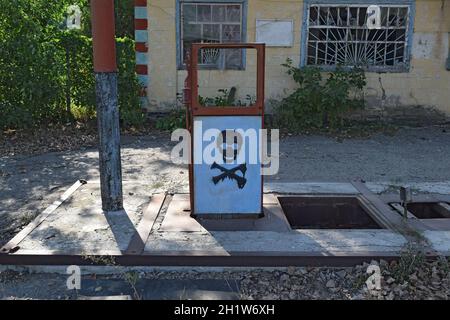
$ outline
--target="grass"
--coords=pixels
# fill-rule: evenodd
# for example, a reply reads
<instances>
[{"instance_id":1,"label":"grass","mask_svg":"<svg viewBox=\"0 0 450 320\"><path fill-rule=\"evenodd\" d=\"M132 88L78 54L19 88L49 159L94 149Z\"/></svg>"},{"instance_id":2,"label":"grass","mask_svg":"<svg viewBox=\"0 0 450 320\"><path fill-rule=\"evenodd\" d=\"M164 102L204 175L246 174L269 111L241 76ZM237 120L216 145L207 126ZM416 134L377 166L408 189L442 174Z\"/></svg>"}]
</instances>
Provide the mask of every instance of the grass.
<instances>
[{"instance_id":1,"label":"grass","mask_svg":"<svg viewBox=\"0 0 450 320\"><path fill-rule=\"evenodd\" d=\"M411 275L420 269L423 268L426 262L426 258L423 252L412 247L413 246L408 246L402 253L398 264L393 267L392 271L392 275L395 280L399 283L403 283L403 282L408 280L410 275Z\"/></svg>"},{"instance_id":2,"label":"grass","mask_svg":"<svg viewBox=\"0 0 450 320\"><path fill-rule=\"evenodd\" d=\"M73 117L76 121L83 122L83 123L95 119L96 115L96 113L95 109L82 106L71 105L71 113Z\"/></svg>"},{"instance_id":3,"label":"grass","mask_svg":"<svg viewBox=\"0 0 450 320\"><path fill-rule=\"evenodd\" d=\"M108 266L116 266L116 262L114 257L110 256L99 256L83 255L83 257L82 258L87 261L91 261L94 264Z\"/></svg>"},{"instance_id":4,"label":"grass","mask_svg":"<svg viewBox=\"0 0 450 320\"><path fill-rule=\"evenodd\" d=\"M133 290L133 295L135 300L142 300L142 298L139 293L136 287L139 277L138 273L133 271L134 272L128 272L124 273L123 277L126 282L130 285Z\"/></svg>"},{"instance_id":5,"label":"grass","mask_svg":"<svg viewBox=\"0 0 450 320\"><path fill-rule=\"evenodd\" d=\"M23 214L25 215L20 216L20 218L19 222L21 226L25 226L32 222L35 218L36 217L35 215L30 213Z\"/></svg>"}]
</instances>

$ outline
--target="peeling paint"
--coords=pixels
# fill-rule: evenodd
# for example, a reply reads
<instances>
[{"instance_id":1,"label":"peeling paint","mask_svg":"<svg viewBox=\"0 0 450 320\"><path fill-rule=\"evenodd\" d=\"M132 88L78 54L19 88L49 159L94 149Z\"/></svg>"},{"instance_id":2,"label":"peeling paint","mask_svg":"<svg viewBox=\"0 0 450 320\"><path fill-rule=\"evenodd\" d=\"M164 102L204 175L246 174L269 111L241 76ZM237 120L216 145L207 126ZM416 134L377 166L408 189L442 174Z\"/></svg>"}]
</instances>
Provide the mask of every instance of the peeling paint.
<instances>
[{"instance_id":1,"label":"peeling paint","mask_svg":"<svg viewBox=\"0 0 450 320\"><path fill-rule=\"evenodd\" d=\"M446 70L446 62L449 54L450 10L449 0L441 1L415 0L414 29L411 45L411 59L409 72L395 73L367 73L367 83L366 92L369 107L376 108L414 106L418 105L435 108L450 115L450 91L447 86L450 81L450 72ZM149 18L149 47L154 48L149 58L149 73L152 80L148 92L152 110L157 111L167 110L167 106L173 106L176 102L176 93L181 92L186 74L184 70L177 70L177 29L176 16L166 12L175 12L175 1L157 0L149 0L148 14ZM268 100L281 99L295 88L296 84L280 65L290 57L295 64L300 64L303 26L304 0L297 0L280 3L272 1L258 0L249 0L247 11L247 42L255 42L255 19L292 19L294 23L294 42L291 48L268 48L266 55L266 96ZM219 88L229 88L235 86L238 90L245 91L254 75L249 72L237 71L211 71L205 77L205 94L216 95ZM247 67L254 63L250 54L247 58ZM165 11L150 9L150 6L163 8ZM369 2L359 0L356 2Z\"/></svg>"}]
</instances>

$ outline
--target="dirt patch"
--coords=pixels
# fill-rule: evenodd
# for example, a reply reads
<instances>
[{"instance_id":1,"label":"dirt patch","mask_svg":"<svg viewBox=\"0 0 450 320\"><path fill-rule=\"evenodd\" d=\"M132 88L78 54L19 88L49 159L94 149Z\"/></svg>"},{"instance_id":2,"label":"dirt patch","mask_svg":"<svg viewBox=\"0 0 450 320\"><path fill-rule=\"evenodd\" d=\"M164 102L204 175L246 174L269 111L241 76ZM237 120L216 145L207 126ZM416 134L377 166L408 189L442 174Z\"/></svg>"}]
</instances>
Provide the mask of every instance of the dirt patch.
<instances>
[{"instance_id":1,"label":"dirt patch","mask_svg":"<svg viewBox=\"0 0 450 320\"><path fill-rule=\"evenodd\" d=\"M74 150L82 148L95 146L97 142L97 136L94 128L86 125L76 124L56 126L50 126L46 128L33 129L29 130L8 130L0 133L0 157L9 156L11 157L19 155L36 155L50 152Z\"/></svg>"},{"instance_id":2,"label":"dirt patch","mask_svg":"<svg viewBox=\"0 0 450 320\"><path fill-rule=\"evenodd\" d=\"M97 146L98 142L97 129L95 123L92 122L88 123L69 123L65 125L49 125L44 128L35 128L20 130L6 130L0 133L0 157L10 157L36 155L55 152L81 150ZM125 136L142 136L150 134L162 134L155 129L151 122L148 126L137 128L122 128L121 133Z\"/></svg>"}]
</instances>

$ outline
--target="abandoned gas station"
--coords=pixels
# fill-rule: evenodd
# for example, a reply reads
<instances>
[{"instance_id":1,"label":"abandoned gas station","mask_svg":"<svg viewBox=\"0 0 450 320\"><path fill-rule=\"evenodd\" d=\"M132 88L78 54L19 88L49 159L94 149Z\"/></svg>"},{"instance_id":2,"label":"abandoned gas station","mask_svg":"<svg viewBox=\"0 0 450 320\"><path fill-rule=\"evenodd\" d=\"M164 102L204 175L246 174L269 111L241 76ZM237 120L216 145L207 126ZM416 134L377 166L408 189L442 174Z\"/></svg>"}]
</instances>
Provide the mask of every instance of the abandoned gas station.
<instances>
[{"instance_id":1,"label":"abandoned gas station","mask_svg":"<svg viewBox=\"0 0 450 320\"><path fill-rule=\"evenodd\" d=\"M185 57L184 104L186 108L187 128L193 139L212 127L218 132L220 161L211 163L189 162L189 189L175 192L155 193L142 181L122 181L120 149L120 136L117 101L117 72L115 52L113 0L92 0L94 52L94 68L97 86L97 110L99 129L100 181L77 181L52 205L0 249L0 265L70 265L177 266L296 266L330 265L345 266L375 259L393 260L399 257L406 246L414 246L431 259L450 255L450 185L439 188L427 185L416 185L414 195L410 189L393 190L389 185L367 183L360 178L349 177L349 183L277 183L265 184L262 172L263 161L250 162L249 149L241 148L244 139L237 133L237 129L262 129L265 110L267 55L270 50L265 43L230 42L226 43L192 43ZM254 58L255 100L246 105L206 106L199 102L200 73L209 72L201 67L205 51L213 55L227 50L221 57L243 57L243 50L253 51L248 56ZM191 161L198 148L203 149L205 145L192 143Z\"/></svg>"}]
</instances>

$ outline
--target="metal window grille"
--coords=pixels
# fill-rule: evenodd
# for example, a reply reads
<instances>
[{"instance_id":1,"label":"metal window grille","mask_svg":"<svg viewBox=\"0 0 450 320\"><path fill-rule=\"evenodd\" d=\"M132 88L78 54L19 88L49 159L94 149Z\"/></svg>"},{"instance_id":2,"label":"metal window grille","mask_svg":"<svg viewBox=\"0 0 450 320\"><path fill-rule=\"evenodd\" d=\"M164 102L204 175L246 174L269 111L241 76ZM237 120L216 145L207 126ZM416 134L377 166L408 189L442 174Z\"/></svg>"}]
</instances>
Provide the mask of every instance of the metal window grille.
<instances>
[{"instance_id":1,"label":"metal window grille","mask_svg":"<svg viewBox=\"0 0 450 320\"><path fill-rule=\"evenodd\" d=\"M187 52L192 43L222 43L241 42L242 38L242 4L236 3L194 3L184 2L181 7L181 51L183 64L185 60ZM242 69L243 65L243 55L241 49L228 49L224 50L214 49L202 49L199 55L199 66L215 69Z\"/></svg>"},{"instance_id":2,"label":"metal window grille","mask_svg":"<svg viewBox=\"0 0 450 320\"><path fill-rule=\"evenodd\" d=\"M358 66L375 71L401 71L407 69L409 61L407 52L408 46L408 40L410 8L406 5L387 5L381 6L381 28L369 30L367 26L367 11L368 5L327 5L309 5L307 20L307 55L306 64L327 67L334 67L338 65L347 66Z\"/></svg>"}]
</instances>

